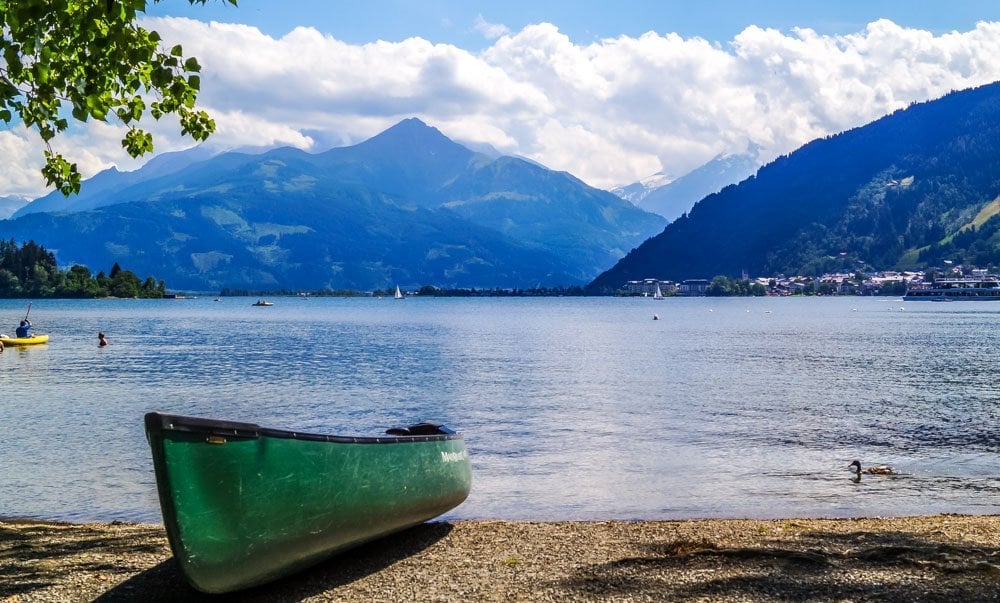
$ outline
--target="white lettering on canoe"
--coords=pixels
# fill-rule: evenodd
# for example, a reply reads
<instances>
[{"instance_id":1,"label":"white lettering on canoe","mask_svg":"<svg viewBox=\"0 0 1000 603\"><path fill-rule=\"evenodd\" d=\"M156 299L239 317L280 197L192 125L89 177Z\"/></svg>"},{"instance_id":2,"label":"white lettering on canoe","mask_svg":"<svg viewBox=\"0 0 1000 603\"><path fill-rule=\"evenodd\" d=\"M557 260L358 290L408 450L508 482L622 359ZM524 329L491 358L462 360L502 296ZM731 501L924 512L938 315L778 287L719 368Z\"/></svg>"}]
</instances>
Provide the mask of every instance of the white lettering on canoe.
<instances>
[{"instance_id":1,"label":"white lettering on canoe","mask_svg":"<svg viewBox=\"0 0 1000 603\"><path fill-rule=\"evenodd\" d=\"M468 459L468 452L465 450L458 452L453 452L441 451L442 462L458 462L463 461Z\"/></svg>"}]
</instances>

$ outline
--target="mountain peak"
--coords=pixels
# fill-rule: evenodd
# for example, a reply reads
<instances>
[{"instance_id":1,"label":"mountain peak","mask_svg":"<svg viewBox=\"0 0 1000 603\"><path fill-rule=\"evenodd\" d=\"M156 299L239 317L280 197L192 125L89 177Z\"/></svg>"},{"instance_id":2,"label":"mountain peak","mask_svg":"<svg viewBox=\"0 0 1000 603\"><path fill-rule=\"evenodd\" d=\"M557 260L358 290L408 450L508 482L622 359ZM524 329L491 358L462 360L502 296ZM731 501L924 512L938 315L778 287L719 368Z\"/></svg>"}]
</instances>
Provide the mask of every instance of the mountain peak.
<instances>
[{"instance_id":1,"label":"mountain peak","mask_svg":"<svg viewBox=\"0 0 1000 603\"><path fill-rule=\"evenodd\" d=\"M367 167L363 171L370 174L379 173L383 192L404 193L413 186L419 186L427 190L435 190L461 173L476 155L473 151L453 141L438 130L415 118L408 118L373 137L352 147L333 149L327 153L327 157L340 157L348 154L362 160ZM352 164L353 173L358 175L357 164Z\"/></svg>"},{"instance_id":2,"label":"mountain peak","mask_svg":"<svg viewBox=\"0 0 1000 603\"><path fill-rule=\"evenodd\" d=\"M406 149L410 150L445 145L460 146L442 133L438 129L428 125L417 118L407 118L364 142L360 143L358 147L371 146L390 146L396 149Z\"/></svg>"},{"instance_id":3,"label":"mountain peak","mask_svg":"<svg viewBox=\"0 0 1000 603\"><path fill-rule=\"evenodd\" d=\"M400 129L399 130L411 129L414 130L431 130L440 133L437 129L427 124L418 118L414 117L410 117L402 120L387 130L388 131Z\"/></svg>"}]
</instances>

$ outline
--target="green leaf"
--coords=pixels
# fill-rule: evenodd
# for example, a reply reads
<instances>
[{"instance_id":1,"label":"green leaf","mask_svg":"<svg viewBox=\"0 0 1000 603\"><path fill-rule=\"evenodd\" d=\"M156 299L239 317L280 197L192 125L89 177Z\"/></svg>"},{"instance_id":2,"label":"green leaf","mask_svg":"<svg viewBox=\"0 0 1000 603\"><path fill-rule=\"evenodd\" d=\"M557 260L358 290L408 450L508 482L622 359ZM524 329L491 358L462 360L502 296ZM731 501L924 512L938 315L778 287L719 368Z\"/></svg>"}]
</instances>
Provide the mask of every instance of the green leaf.
<instances>
[{"instance_id":1,"label":"green leaf","mask_svg":"<svg viewBox=\"0 0 1000 603\"><path fill-rule=\"evenodd\" d=\"M48 185L54 185L66 196L79 192L80 188L81 177L78 171L76 163L71 164L65 160L61 154L54 153L51 151L45 151L46 163L42 170L42 174L45 178Z\"/></svg>"},{"instance_id":2,"label":"green leaf","mask_svg":"<svg viewBox=\"0 0 1000 603\"><path fill-rule=\"evenodd\" d=\"M151 134L140 129L134 128L127 132L121 144L132 157L137 157L143 154L153 151L153 139Z\"/></svg>"}]
</instances>

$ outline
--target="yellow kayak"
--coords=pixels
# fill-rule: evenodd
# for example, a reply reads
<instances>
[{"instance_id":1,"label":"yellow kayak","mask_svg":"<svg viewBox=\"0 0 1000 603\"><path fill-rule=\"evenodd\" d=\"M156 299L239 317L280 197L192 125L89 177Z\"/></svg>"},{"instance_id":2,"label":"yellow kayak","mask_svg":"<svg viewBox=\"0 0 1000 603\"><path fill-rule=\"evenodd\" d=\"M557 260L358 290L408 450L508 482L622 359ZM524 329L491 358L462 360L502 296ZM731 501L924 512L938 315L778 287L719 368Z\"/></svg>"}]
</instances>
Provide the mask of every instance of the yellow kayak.
<instances>
[{"instance_id":1,"label":"yellow kayak","mask_svg":"<svg viewBox=\"0 0 1000 603\"><path fill-rule=\"evenodd\" d=\"M49 334L41 334L26 338L23 338L0 336L0 342L5 346L17 346L41 344L46 343L49 339Z\"/></svg>"}]
</instances>

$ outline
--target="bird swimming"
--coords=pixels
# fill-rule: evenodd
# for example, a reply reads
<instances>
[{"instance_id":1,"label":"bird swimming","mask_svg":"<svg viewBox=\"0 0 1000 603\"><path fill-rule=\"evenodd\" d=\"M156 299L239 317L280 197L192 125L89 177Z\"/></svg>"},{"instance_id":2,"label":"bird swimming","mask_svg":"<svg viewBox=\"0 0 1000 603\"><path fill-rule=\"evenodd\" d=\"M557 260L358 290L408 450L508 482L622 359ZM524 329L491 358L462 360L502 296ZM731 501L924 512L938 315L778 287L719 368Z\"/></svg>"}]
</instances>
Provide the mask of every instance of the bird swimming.
<instances>
[{"instance_id":1,"label":"bird swimming","mask_svg":"<svg viewBox=\"0 0 1000 603\"><path fill-rule=\"evenodd\" d=\"M898 475L897 471L891 467L886 465L877 465L862 469L860 462L861 461L855 460L849 465L849 468L853 468L856 474L860 475L862 473L874 475Z\"/></svg>"}]
</instances>

